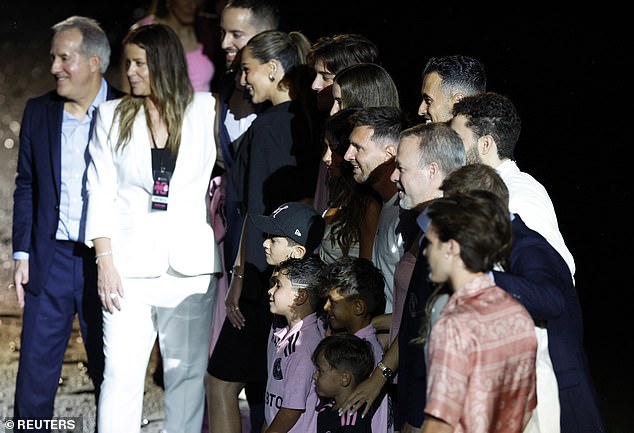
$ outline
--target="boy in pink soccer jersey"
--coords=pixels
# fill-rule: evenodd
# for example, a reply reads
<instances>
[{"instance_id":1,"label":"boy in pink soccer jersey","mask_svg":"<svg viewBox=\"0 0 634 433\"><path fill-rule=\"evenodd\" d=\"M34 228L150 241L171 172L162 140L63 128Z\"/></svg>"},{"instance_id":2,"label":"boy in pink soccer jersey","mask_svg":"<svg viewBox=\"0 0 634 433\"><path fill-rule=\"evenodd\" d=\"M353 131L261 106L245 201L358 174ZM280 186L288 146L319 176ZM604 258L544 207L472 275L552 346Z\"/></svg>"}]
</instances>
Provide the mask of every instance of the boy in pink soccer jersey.
<instances>
[{"instance_id":1,"label":"boy in pink soccer jersey","mask_svg":"<svg viewBox=\"0 0 634 433\"><path fill-rule=\"evenodd\" d=\"M273 329L269 343L268 369L269 373L266 390L265 411L266 433L279 432L303 433L316 431L317 419L316 407L319 399L312 382L314 367L312 361L312 353L322 338L317 315L323 304L321 295L324 281L324 263L317 255L310 255L300 259L291 258L281 263L271 277L272 285L269 291L271 313L285 317L288 326Z\"/></svg>"}]
</instances>

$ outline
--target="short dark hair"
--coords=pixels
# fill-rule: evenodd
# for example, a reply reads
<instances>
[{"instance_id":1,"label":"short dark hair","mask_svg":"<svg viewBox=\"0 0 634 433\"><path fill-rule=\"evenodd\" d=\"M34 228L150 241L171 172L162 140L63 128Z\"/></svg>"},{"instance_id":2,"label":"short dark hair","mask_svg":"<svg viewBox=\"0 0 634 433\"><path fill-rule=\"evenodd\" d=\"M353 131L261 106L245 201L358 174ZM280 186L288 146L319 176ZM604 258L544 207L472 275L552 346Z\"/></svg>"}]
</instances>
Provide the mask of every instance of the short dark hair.
<instances>
[{"instance_id":1,"label":"short dark hair","mask_svg":"<svg viewBox=\"0 0 634 433\"><path fill-rule=\"evenodd\" d=\"M252 14L253 25L261 31L266 30L273 30L278 29L280 22L280 18L279 1L275 0L229 0L225 6L225 8L241 8L250 10Z\"/></svg>"},{"instance_id":2,"label":"short dark hair","mask_svg":"<svg viewBox=\"0 0 634 433\"><path fill-rule=\"evenodd\" d=\"M353 114L350 118L353 127L364 126L370 126L373 130L373 141L390 141L395 143L399 143L400 133L407 125L405 113L397 107L385 106L380 107L366 107Z\"/></svg>"},{"instance_id":3,"label":"short dark hair","mask_svg":"<svg viewBox=\"0 0 634 433\"><path fill-rule=\"evenodd\" d=\"M478 60L472 57L461 55L451 55L442 57L433 57L429 59L423 71L423 76L435 72L442 78L441 87L444 89L451 89L455 91L459 91L467 95L474 95L486 91L486 75L484 65Z\"/></svg>"},{"instance_id":4,"label":"short dark hair","mask_svg":"<svg viewBox=\"0 0 634 433\"><path fill-rule=\"evenodd\" d=\"M314 350L312 356L312 362L316 365L319 355L323 353L324 358L333 369L341 371L351 371L356 385L367 378L374 369L375 361L372 347L370 342L353 334L343 332L327 336L320 341Z\"/></svg>"},{"instance_id":5,"label":"short dark hair","mask_svg":"<svg viewBox=\"0 0 634 433\"><path fill-rule=\"evenodd\" d=\"M370 316L374 317L384 313L386 308L385 279L383 274L380 269L373 264L370 260L357 257L346 256L339 259L328 265L325 288L328 290L336 289L338 293L347 298L360 299L365 303Z\"/></svg>"},{"instance_id":6,"label":"short dark hair","mask_svg":"<svg viewBox=\"0 0 634 433\"><path fill-rule=\"evenodd\" d=\"M425 211L430 220L430 224L437 234L440 242L447 242L453 238L460 246L460 256L466 268L472 272L489 272L498 264L505 266L511 249L512 235L512 228L508 208L497 195L491 192L480 190L475 190L466 194L460 193L434 200Z\"/></svg>"},{"instance_id":7,"label":"short dark hair","mask_svg":"<svg viewBox=\"0 0 634 433\"><path fill-rule=\"evenodd\" d=\"M508 206L509 200L509 191L504 181L494 168L488 165L481 163L474 163L462 166L448 175L443 181L440 187L445 196L451 196L458 193L468 193L474 190L483 190L492 192L497 196Z\"/></svg>"},{"instance_id":8,"label":"short dark hair","mask_svg":"<svg viewBox=\"0 0 634 433\"><path fill-rule=\"evenodd\" d=\"M380 64L378 47L370 40L363 35L352 33L343 33L330 36L322 36L313 44L308 54L308 63L313 66L317 60L321 60L330 73L336 74L348 66L359 63L371 63Z\"/></svg>"},{"instance_id":9,"label":"short dark hair","mask_svg":"<svg viewBox=\"0 0 634 433\"><path fill-rule=\"evenodd\" d=\"M325 264L318 255L312 254L308 254L301 258L290 258L284 261L277 266L277 271L285 276L290 280L292 285L299 290L304 290L307 294L311 305L316 311L320 309L323 304L323 288L325 284Z\"/></svg>"},{"instance_id":10,"label":"short dark hair","mask_svg":"<svg viewBox=\"0 0 634 433\"><path fill-rule=\"evenodd\" d=\"M513 159L514 151L521 132L521 119L512 101L507 97L495 92L487 92L476 95L466 97L454 104L453 111L454 116L462 115L467 118L467 125L479 137L490 135L496 141L498 157Z\"/></svg>"}]
</instances>

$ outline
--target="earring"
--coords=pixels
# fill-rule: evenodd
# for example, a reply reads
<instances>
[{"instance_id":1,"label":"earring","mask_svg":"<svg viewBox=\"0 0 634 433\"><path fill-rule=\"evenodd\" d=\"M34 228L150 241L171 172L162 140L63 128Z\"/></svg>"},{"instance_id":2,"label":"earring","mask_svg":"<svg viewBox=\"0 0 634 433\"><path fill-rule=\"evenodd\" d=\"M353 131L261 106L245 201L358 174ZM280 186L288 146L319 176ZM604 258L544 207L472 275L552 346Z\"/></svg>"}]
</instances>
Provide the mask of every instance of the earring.
<instances>
[{"instance_id":1,"label":"earring","mask_svg":"<svg viewBox=\"0 0 634 433\"><path fill-rule=\"evenodd\" d=\"M275 78L272 72L271 72L268 77L271 82L274 82L275 80Z\"/></svg>"}]
</instances>

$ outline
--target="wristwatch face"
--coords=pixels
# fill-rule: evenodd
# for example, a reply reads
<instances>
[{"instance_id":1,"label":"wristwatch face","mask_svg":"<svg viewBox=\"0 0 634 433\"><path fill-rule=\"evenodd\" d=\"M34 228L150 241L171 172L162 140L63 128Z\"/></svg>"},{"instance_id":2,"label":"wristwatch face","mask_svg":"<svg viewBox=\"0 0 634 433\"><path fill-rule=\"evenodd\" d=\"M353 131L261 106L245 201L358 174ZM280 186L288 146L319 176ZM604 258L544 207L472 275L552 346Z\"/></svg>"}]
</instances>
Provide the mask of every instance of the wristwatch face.
<instances>
[{"instance_id":1,"label":"wristwatch face","mask_svg":"<svg viewBox=\"0 0 634 433\"><path fill-rule=\"evenodd\" d=\"M378 366L381 370L382 375L386 378L389 379L391 379L392 378L394 374L392 370L384 364L382 362L378 364Z\"/></svg>"}]
</instances>

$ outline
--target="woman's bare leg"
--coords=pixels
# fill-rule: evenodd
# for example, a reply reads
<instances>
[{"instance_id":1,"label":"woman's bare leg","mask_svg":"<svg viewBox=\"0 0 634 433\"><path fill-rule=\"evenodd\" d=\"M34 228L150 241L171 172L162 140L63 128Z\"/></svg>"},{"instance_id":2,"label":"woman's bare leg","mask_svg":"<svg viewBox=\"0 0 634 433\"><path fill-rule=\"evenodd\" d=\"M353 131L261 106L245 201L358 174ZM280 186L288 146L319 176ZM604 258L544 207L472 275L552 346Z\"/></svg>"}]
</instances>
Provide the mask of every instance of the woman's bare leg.
<instances>
[{"instance_id":1,"label":"woman's bare leg","mask_svg":"<svg viewBox=\"0 0 634 433\"><path fill-rule=\"evenodd\" d=\"M241 424L241 417L239 405L239 394L244 387L244 384L239 382L228 382L207 374L206 373L205 384L208 406L209 428L209 433L242 433Z\"/></svg>"}]
</instances>

